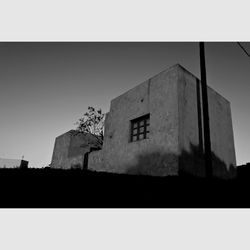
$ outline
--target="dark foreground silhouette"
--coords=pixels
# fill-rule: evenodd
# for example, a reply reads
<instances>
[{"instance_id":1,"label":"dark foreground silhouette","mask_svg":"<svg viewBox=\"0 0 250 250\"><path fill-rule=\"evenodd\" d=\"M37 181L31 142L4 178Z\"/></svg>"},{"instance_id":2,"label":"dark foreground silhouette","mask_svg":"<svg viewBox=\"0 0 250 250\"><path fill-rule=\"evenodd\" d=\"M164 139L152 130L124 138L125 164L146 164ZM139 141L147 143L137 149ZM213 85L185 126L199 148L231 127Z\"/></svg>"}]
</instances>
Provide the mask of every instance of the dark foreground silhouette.
<instances>
[{"instance_id":1,"label":"dark foreground silhouette","mask_svg":"<svg viewBox=\"0 0 250 250\"><path fill-rule=\"evenodd\" d=\"M250 185L250 175L242 174L240 178L225 180L219 179L213 179L209 181L204 178L198 178L183 176L158 177L125 175L92 172L84 170L64 170L42 169L0 169L0 185L1 189L0 204L0 208L235 208L250 207L249 191Z\"/></svg>"}]
</instances>

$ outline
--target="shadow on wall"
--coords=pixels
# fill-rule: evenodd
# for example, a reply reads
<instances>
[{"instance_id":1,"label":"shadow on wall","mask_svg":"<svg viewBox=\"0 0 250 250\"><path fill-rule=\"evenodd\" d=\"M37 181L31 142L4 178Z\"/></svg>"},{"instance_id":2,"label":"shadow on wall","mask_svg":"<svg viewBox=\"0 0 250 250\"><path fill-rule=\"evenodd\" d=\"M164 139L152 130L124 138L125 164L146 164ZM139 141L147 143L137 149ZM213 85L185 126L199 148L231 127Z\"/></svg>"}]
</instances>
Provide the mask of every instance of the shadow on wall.
<instances>
[{"instance_id":1,"label":"shadow on wall","mask_svg":"<svg viewBox=\"0 0 250 250\"><path fill-rule=\"evenodd\" d=\"M137 156L137 164L132 166L128 167L126 174L141 175L161 176L172 175L178 175L178 156L174 154L168 153L163 154L163 153L156 151L151 153L141 154Z\"/></svg>"},{"instance_id":2,"label":"shadow on wall","mask_svg":"<svg viewBox=\"0 0 250 250\"><path fill-rule=\"evenodd\" d=\"M75 169L74 170L78 169L82 169L83 168L81 164L79 163L75 164L73 164L71 165L71 169Z\"/></svg>"},{"instance_id":3,"label":"shadow on wall","mask_svg":"<svg viewBox=\"0 0 250 250\"><path fill-rule=\"evenodd\" d=\"M200 146L196 146L192 144L190 144L190 152L183 150L179 158L180 163L179 174L182 175L190 175L198 177L205 177L205 169L204 154ZM235 168L232 164L227 170L227 166L224 161L223 161L212 152L212 162L213 176L217 178L227 179L231 179L236 177L237 176L237 172L236 167Z\"/></svg>"},{"instance_id":4,"label":"shadow on wall","mask_svg":"<svg viewBox=\"0 0 250 250\"><path fill-rule=\"evenodd\" d=\"M163 153L156 151L151 153L141 154L137 156L137 164L133 166L128 167L126 174L143 175L162 176L171 175L190 176L201 177L205 177L205 172L204 155L199 146L195 146L190 143L190 152L183 150L181 154L179 155L171 153ZM236 169L232 164L228 170L225 163L220 159L212 152L213 172L213 176L216 178L231 179L236 177L237 173Z\"/></svg>"}]
</instances>

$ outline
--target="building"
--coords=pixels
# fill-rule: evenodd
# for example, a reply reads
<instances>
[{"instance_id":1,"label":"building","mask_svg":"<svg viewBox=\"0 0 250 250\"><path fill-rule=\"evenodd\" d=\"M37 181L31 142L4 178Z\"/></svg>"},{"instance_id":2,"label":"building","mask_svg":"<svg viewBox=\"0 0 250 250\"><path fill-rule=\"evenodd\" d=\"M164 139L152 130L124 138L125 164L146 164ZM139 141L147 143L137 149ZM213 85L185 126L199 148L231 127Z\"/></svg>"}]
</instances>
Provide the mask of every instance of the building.
<instances>
[{"instance_id":1,"label":"building","mask_svg":"<svg viewBox=\"0 0 250 250\"><path fill-rule=\"evenodd\" d=\"M201 83L196 77L181 66L177 64L156 75L123 94L117 97L111 101L110 111L106 115L104 137L104 142L102 150L91 152L88 156L88 169L95 171L102 171L116 173L161 176L187 174L198 176L205 176L204 153ZM235 168L236 164L233 131L230 105L229 101L216 92L212 88L208 87L208 99L209 105L210 127L213 168L213 174L218 177L232 177L235 173ZM55 148L61 146L56 144Z\"/></svg>"},{"instance_id":2,"label":"building","mask_svg":"<svg viewBox=\"0 0 250 250\"><path fill-rule=\"evenodd\" d=\"M71 130L57 137L55 140L53 155L52 154L51 168L59 168L63 169L78 168L82 168L87 167L87 157L86 153L90 152L92 148L95 148L96 137L90 134L80 134L73 130ZM85 158L85 163L83 162Z\"/></svg>"},{"instance_id":3,"label":"building","mask_svg":"<svg viewBox=\"0 0 250 250\"><path fill-rule=\"evenodd\" d=\"M16 159L8 159L0 158L0 168L20 168L27 169L28 167L28 161Z\"/></svg>"},{"instance_id":4,"label":"building","mask_svg":"<svg viewBox=\"0 0 250 250\"><path fill-rule=\"evenodd\" d=\"M204 159L203 155L204 149L201 85L199 79L178 64L177 64L149 79L111 101L110 112L106 115L105 125L104 144L102 150L90 153L89 157L88 168L91 170L112 172L117 173L142 174L160 176L186 174L201 176L205 175ZM236 163L233 132L230 102L208 86L208 95L210 124L211 144L213 160L213 174L219 177L229 177L235 174L235 170Z\"/></svg>"}]
</instances>

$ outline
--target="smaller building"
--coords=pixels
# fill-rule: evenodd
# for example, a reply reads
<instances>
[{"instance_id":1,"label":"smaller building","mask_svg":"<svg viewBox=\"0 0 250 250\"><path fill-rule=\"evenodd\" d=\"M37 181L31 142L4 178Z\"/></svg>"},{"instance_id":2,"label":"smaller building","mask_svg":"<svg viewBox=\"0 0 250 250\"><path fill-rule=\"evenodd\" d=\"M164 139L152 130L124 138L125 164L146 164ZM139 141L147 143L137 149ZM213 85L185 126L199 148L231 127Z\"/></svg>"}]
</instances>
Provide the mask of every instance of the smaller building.
<instances>
[{"instance_id":1,"label":"smaller building","mask_svg":"<svg viewBox=\"0 0 250 250\"><path fill-rule=\"evenodd\" d=\"M51 168L67 169L71 169L71 168L75 169L77 168L84 169L85 165L87 168L88 153L96 147L97 142L97 138L91 134L85 133L77 133L74 129L67 132L57 137L56 136L54 147L51 164Z\"/></svg>"},{"instance_id":2,"label":"smaller building","mask_svg":"<svg viewBox=\"0 0 250 250\"><path fill-rule=\"evenodd\" d=\"M28 161L24 160L16 159L8 159L0 158L0 166L1 170L3 168L8 168L6 169L13 168L18 168L27 169L28 167Z\"/></svg>"}]
</instances>

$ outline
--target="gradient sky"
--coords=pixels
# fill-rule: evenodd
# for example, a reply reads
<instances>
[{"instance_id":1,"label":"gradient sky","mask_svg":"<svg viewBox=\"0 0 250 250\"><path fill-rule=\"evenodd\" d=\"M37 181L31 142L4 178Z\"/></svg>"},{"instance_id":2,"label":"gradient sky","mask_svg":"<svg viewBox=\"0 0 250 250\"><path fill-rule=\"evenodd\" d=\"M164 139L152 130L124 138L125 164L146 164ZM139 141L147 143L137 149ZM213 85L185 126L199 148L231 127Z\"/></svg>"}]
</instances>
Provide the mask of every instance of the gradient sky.
<instances>
[{"instance_id":1,"label":"gradient sky","mask_svg":"<svg viewBox=\"0 0 250 250\"><path fill-rule=\"evenodd\" d=\"M196 76L200 77L199 62L199 50L198 43L191 42L141 43L86 43L30 43L0 43L0 157L7 158L21 158L24 154L24 159L29 160L29 167L41 167L50 163L52 155L55 137L75 127L74 123L84 114L88 106L100 107L104 112L108 111L112 99L174 64L179 63ZM207 83L231 102L237 164L240 165L250 161L249 150L250 135L249 131L250 125L250 60L238 46L235 42L206 43ZM243 42L244 47L250 52L250 43Z\"/></svg>"}]
</instances>

